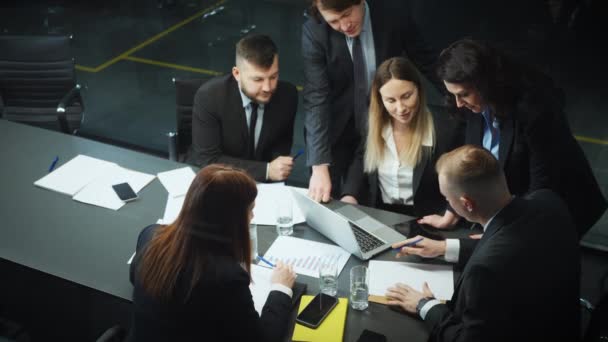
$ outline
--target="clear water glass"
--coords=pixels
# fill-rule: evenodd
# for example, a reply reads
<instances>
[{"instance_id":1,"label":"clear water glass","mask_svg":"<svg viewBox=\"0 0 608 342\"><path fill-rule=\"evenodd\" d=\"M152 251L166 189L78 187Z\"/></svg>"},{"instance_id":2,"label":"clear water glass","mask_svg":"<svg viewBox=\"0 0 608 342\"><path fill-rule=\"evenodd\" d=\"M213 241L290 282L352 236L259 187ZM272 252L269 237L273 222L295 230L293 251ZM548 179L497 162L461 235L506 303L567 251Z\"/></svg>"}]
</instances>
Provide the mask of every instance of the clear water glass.
<instances>
[{"instance_id":1,"label":"clear water glass","mask_svg":"<svg viewBox=\"0 0 608 342\"><path fill-rule=\"evenodd\" d=\"M328 260L320 263L319 268L319 284L320 292L334 297L337 295L338 279L338 266L337 261L333 260Z\"/></svg>"},{"instance_id":2,"label":"clear water glass","mask_svg":"<svg viewBox=\"0 0 608 342\"><path fill-rule=\"evenodd\" d=\"M280 235L289 236L293 234L293 211L292 196L289 190L286 188L282 191L281 198L277 200L277 218L276 222L277 234Z\"/></svg>"},{"instance_id":3,"label":"clear water glass","mask_svg":"<svg viewBox=\"0 0 608 342\"><path fill-rule=\"evenodd\" d=\"M258 255L258 242L257 225L255 224L250 224L249 228L249 232L251 245L251 252L252 256L250 260L255 261Z\"/></svg>"},{"instance_id":4,"label":"clear water glass","mask_svg":"<svg viewBox=\"0 0 608 342\"><path fill-rule=\"evenodd\" d=\"M363 310L367 309L368 305L369 287L369 272L367 267L363 265L351 267L350 274L350 297L351 307L356 310Z\"/></svg>"}]
</instances>

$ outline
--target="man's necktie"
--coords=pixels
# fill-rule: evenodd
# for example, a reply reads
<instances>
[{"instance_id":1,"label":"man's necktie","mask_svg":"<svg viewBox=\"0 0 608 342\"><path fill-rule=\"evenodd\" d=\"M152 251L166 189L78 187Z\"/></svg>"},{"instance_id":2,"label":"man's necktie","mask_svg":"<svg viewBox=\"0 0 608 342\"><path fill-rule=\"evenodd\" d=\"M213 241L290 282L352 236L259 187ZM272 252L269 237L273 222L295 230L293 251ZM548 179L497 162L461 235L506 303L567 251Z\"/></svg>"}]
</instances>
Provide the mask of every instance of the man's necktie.
<instances>
[{"instance_id":1,"label":"man's necktie","mask_svg":"<svg viewBox=\"0 0 608 342\"><path fill-rule=\"evenodd\" d=\"M354 84L354 107L355 115L366 113L368 108L367 93L367 74L363 52L363 50L359 35L353 41L352 52Z\"/></svg>"},{"instance_id":2,"label":"man's necktie","mask_svg":"<svg viewBox=\"0 0 608 342\"><path fill-rule=\"evenodd\" d=\"M258 104L254 102L251 102L251 111L249 127L248 144L248 158L251 160L255 159L255 129L257 121L258 111Z\"/></svg>"}]
</instances>

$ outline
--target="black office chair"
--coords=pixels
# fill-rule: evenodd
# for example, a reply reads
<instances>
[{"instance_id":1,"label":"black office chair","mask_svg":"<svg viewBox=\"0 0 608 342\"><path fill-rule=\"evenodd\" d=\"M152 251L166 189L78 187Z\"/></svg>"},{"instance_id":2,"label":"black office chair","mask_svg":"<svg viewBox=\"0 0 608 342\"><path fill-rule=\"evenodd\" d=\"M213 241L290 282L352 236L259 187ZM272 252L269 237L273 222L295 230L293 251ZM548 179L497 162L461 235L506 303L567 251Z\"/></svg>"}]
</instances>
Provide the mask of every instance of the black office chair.
<instances>
[{"instance_id":1,"label":"black office chair","mask_svg":"<svg viewBox=\"0 0 608 342\"><path fill-rule=\"evenodd\" d=\"M172 79L175 85L176 95L176 126L177 132L169 133L171 138L171 133L175 143L169 145L169 155L170 159L184 162L187 156L188 149L192 143L192 114L194 97L197 91L200 87L207 79Z\"/></svg>"},{"instance_id":2,"label":"black office chair","mask_svg":"<svg viewBox=\"0 0 608 342\"><path fill-rule=\"evenodd\" d=\"M598 342L602 341L604 342L608 341L608 272L601 277L600 284L602 285L600 290L602 294L598 303L594 306L588 301L582 298L580 299L581 305L587 313L590 313L589 323L585 332L583 342Z\"/></svg>"},{"instance_id":3,"label":"black office chair","mask_svg":"<svg viewBox=\"0 0 608 342\"><path fill-rule=\"evenodd\" d=\"M126 340L127 336L127 332L124 328L119 325L117 325L110 328L103 333L100 337L96 339L96 342L122 342Z\"/></svg>"},{"instance_id":4,"label":"black office chair","mask_svg":"<svg viewBox=\"0 0 608 342\"><path fill-rule=\"evenodd\" d=\"M74 62L70 53L70 38L66 36L0 36L0 117L10 120L64 132L70 134L75 132L79 127L82 120L84 108L80 93L80 87L76 82Z\"/></svg>"}]
</instances>

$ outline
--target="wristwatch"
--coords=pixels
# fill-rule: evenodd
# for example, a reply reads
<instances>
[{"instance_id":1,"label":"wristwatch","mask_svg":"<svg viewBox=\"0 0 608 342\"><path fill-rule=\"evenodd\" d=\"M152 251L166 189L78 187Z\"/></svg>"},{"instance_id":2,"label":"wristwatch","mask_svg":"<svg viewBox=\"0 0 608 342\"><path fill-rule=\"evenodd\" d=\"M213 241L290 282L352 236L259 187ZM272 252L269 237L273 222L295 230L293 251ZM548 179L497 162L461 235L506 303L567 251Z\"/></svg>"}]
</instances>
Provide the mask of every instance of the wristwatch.
<instances>
[{"instance_id":1,"label":"wristwatch","mask_svg":"<svg viewBox=\"0 0 608 342\"><path fill-rule=\"evenodd\" d=\"M431 300L436 299L432 297L424 297L420 299L416 307L416 312L419 317L420 315L420 313L423 307Z\"/></svg>"}]
</instances>

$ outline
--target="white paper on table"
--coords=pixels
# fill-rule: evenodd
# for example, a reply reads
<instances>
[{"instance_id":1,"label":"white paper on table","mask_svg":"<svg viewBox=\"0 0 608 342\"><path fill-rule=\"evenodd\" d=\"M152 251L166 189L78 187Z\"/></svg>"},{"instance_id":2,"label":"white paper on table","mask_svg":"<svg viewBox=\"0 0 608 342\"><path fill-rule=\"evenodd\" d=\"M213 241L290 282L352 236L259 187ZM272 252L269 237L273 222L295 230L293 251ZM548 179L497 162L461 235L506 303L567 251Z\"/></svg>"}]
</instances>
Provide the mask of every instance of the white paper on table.
<instances>
[{"instance_id":1,"label":"white paper on table","mask_svg":"<svg viewBox=\"0 0 608 342\"><path fill-rule=\"evenodd\" d=\"M163 224L169 224L173 223L179 214L183 205L184 200L185 196L174 197L169 194L167 201L163 218L156 223Z\"/></svg>"},{"instance_id":2,"label":"white paper on table","mask_svg":"<svg viewBox=\"0 0 608 342\"><path fill-rule=\"evenodd\" d=\"M306 189L296 188L284 185L284 183L265 184L259 183L257 185L258 193L254 210L254 217L251 223L263 225L276 225L277 219L277 202L285 199L288 195L292 204L292 214L293 224L297 224L305 222L304 216L296 203L295 199L289 189L297 189L300 191L307 191Z\"/></svg>"},{"instance_id":3,"label":"white paper on table","mask_svg":"<svg viewBox=\"0 0 608 342\"><path fill-rule=\"evenodd\" d=\"M136 254L136 252L134 252L127 262L128 265L129 263L129 266L132 262Z\"/></svg>"},{"instance_id":4,"label":"white paper on table","mask_svg":"<svg viewBox=\"0 0 608 342\"><path fill-rule=\"evenodd\" d=\"M318 270L320 262L336 262L338 266L338 276L350 257L350 253L338 246L287 236L279 236L273 243L263 257L273 263L280 261L286 264L292 265L296 273L313 277L319 278Z\"/></svg>"},{"instance_id":5,"label":"white paper on table","mask_svg":"<svg viewBox=\"0 0 608 342\"><path fill-rule=\"evenodd\" d=\"M181 196L186 194L195 176L194 171L189 167L185 167L173 170L159 173L157 175L159 179L162 184L166 189L170 195L174 197Z\"/></svg>"},{"instance_id":6,"label":"white paper on table","mask_svg":"<svg viewBox=\"0 0 608 342\"><path fill-rule=\"evenodd\" d=\"M125 203L118 196L112 187L112 185L128 182L136 194L140 191L156 177L156 176L124 168L114 164L105 170L105 173L94 180L73 196L74 200L114 210L120 209Z\"/></svg>"},{"instance_id":7,"label":"white paper on table","mask_svg":"<svg viewBox=\"0 0 608 342\"><path fill-rule=\"evenodd\" d=\"M427 282L432 292L438 300L450 300L454 291L453 268L451 265L437 265L390 261L377 261L373 260L369 262L369 295L385 296L388 288L398 283L406 284L418 291L422 291L423 283Z\"/></svg>"},{"instance_id":8,"label":"white paper on table","mask_svg":"<svg viewBox=\"0 0 608 342\"><path fill-rule=\"evenodd\" d=\"M83 155L78 155L66 163L40 179L34 182L34 185L68 195L73 196L87 185L102 175L106 173L108 169L116 165L116 164L103 160Z\"/></svg>"},{"instance_id":9,"label":"white paper on table","mask_svg":"<svg viewBox=\"0 0 608 342\"><path fill-rule=\"evenodd\" d=\"M272 269L267 267L260 266L253 264L251 266L251 275L252 281L249 286L252 296L254 304L255 309L261 316L263 307L271 290L271 281Z\"/></svg>"}]
</instances>

